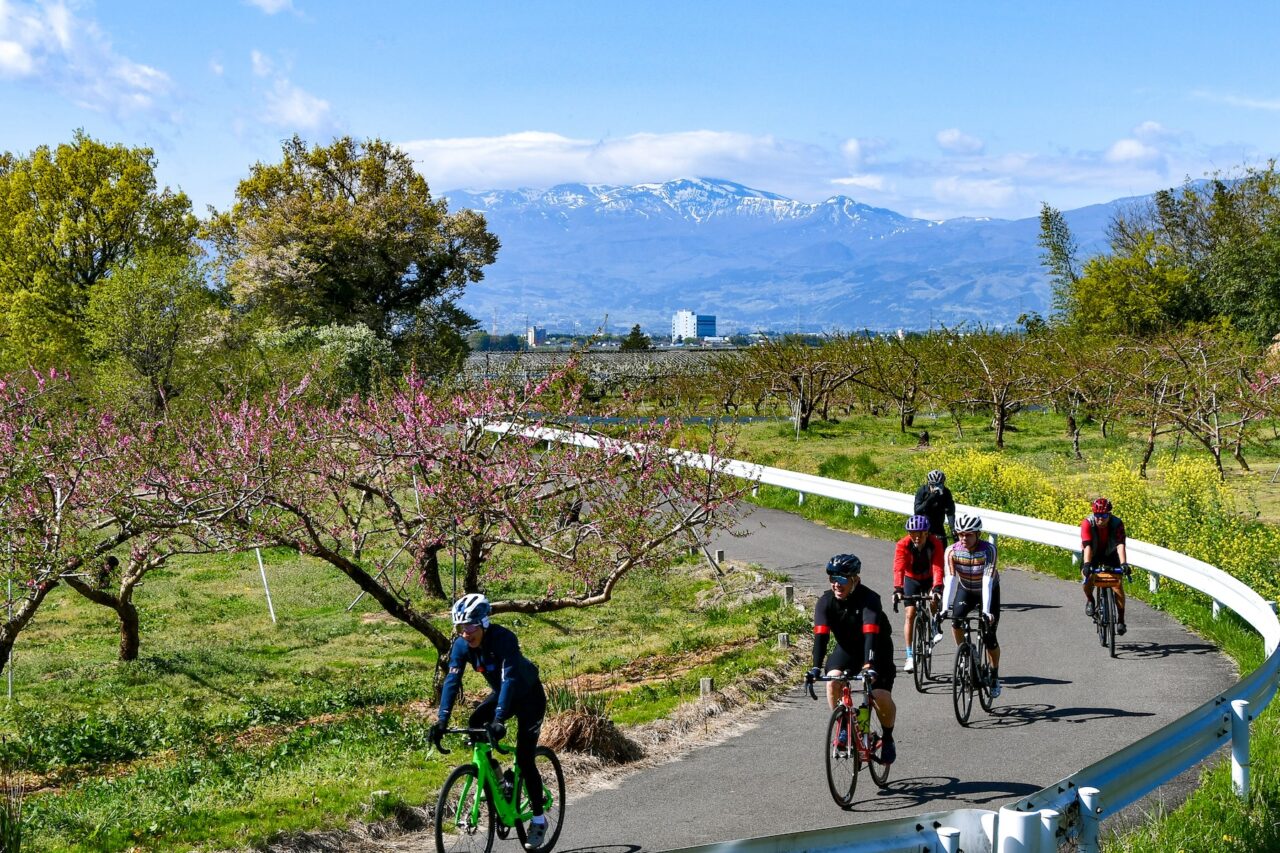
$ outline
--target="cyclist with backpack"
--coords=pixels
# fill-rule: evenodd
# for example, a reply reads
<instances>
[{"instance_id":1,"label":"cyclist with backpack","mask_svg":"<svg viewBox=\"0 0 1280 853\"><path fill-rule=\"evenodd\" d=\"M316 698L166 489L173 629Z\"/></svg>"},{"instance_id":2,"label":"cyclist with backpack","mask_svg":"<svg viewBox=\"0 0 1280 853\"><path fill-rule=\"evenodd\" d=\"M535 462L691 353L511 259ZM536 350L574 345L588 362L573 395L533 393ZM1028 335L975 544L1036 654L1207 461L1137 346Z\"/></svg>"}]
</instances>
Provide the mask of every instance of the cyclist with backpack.
<instances>
[{"instance_id":1,"label":"cyclist with backpack","mask_svg":"<svg viewBox=\"0 0 1280 853\"><path fill-rule=\"evenodd\" d=\"M983 523L978 515L960 514L953 524L958 540L946 550L944 561L945 574L943 600L953 622L953 635L958 647L963 641L964 619L972 608L980 606L987 619L983 638L991 668L992 684L990 694L992 698L999 697L1001 690L998 674L1000 655L997 637L997 629L1000 613L1000 591L996 547L992 543L979 538Z\"/></svg>"},{"instance_id":2,"label":"cyclist with backpack","mask_svg":"<svg viewBox=\"0 0 1280 853\"><path fill-rule=\"evenodd\" d=\"M1082 555L1082 581L1086 603L1086 616L1093 618L1095 606L1094 596L1095 574L1102 572L1111 572L1129 577L1132 573L1127 561L1126 537L1124 523L1120 518L1112 513L1112 504L1106 497L1100 497L1092 502L1090 514L1081 521ZM1123 635L1128 631L1124 621L1125 605L1125 595L1122 583L1115 586L1117 616L1116 635Z\"/></svg>"},{"instance_id":3,"label":"cyclist with backpack","mask_svg":"<svg viewBox=\"0 0 1280 853\"><path fill-rule=\"evenodd\" d=\"M905 527L908 534L896 543L893 571L894 577L894 605L906 597L932 595L935 600L940 598L943 587L944 572L943 567L944 546L941 540L929 531L929 519L922 515L912 515L907 519ZM904 641L907 653L903 671L912 672L916 664L913 654L913 621L916 609L916 605L908 605L905 610Z\"/></svg>"},{"instance_id":4,"label":"cyclist with backpack","mask_svg":"<svg viewBox=\"0 0 1280 853\"><path fill-rule=\"evenodd\" d=\"M954 530L956 507L951 491L945 484L945 474L940 470L935 469L928 472L925 483L920 486L914 498L914 514L925 516L929 521L929 531L940 540L945 547L948 541L944 522Z\"/></svg>"},{"instance_id":5,"label":"cyclist with backpack","mask_svg":"<svg viewBox=\"0 0 1280 853\"><path fill-rule=\"evenodd\" d=\"M819 599L815 608L814 625L813 665L805 677L810 684L824 673L832 677L842 672L875 671L871 701L882 726L883 744L880 758L883 764L889 765L897 758L893 730L896 720L896 707L891 693L896 674L890 625L879 595L860 583L861 560L851 553L832 556L826 567L830 587ZM834 709L839 699L838 682L827 682L829 706ZM837 647L827 656L829 641L834 636Z\"/></svg>"},{"instance_id":6,"label":"cyclist with backpack","mask_svg":"<svg viewBox=\"0 0 1280 853\"><path fill-rule=\"evenodd\" d=\"M517 719L515 761L529 791L542 791L543 783L534 757L547 707L546 695L536 665L522 655L516 635L507 628L491 623L492 605L482 593L471 593L460 598L451 608L451 618L457 634L450 651L448 671L443 683L437 722L430 729L431 743L438 743L443 736L462 683L463 674L468 664L483 675L493 692L471 712L468 727L487 728L494 743L504 739L507 730L506 720ZM532 816L525 845L526 850L535 850L542 846L547 828L542 797L531 797Z\"/></svg>"}]
</instances>

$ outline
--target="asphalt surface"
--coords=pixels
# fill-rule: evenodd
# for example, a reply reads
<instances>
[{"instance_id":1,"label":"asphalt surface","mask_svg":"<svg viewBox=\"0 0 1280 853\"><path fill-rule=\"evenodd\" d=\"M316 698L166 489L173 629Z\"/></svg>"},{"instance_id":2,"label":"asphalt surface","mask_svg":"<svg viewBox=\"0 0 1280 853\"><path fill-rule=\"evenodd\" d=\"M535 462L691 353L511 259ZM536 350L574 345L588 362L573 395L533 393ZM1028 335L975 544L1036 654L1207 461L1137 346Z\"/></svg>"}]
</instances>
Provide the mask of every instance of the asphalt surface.
<instances>
[{"instance_id":1,"label":"asphalt surface","mask_svg":"<svg viewBox=\"0 0 1280 853\"><path fill-rule=\"evenodd\" d=\"M1002 695L989 715L975 703L969 729L961 728L954 719L948 681L936 682L918 694L909 673L899 672L893 693L900 713L895 731L899 752L886 789L878 791L864 772L859 779L856 804L849 812L836 807L827 790L822 755L828 711L825 701L813 702L797 685L745 732L715 745L694 749L678 760L629 775L615 787L570 799L557 853L635 853L862 822L961 807L996 808L1049 785L1180 717L1237 679L1232 662L1170 618L1132 599L1127 610L1128 635L1117 638L1118 657L1114 660L1099 646L1078 585L1005 565L1001 567L1003 609L1000 627ZM787 572L798 586L816 592L826 589L825 562L834 553L853 552L863 560L863 582L890 601L893 543L831 530L786 513L759 509L743 522L750 536L716 541L729 557ZM954 652L949 639L935 656L935 672L950 673ZM902 614L891 614L897 661L902 662Z\"/></svg>"}]
</instances>

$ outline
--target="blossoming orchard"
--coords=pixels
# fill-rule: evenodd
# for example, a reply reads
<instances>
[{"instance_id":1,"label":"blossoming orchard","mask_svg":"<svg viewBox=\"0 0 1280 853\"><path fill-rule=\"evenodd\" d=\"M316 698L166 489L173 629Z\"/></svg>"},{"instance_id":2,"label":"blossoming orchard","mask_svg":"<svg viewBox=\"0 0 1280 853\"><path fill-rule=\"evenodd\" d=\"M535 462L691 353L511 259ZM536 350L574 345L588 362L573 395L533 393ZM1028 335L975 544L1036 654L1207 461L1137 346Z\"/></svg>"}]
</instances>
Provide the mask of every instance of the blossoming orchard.
<instances>
[{"instance_id":1,"label":"blossoming orchard","mask_svg":"<svg viewBox=\"0 0 1280 853\"><path fill-rule=\"evenodd\" d=\"M720 466L680 465L681 425L661 419L615 429L587 444L548 442L528 435L535 430L579 423L581 393L566 371L518 386L488 383L449 392L411 375L390 392L326 405L303 382L258 399L207 400L152 418L100 410L77 399L74 382L59 373L15 375L0 382L0 539L12 607L0 633L0 666L45 599L63 585L119 614L122 659L136 659L141 641L133 591L144 577L175 554L235 551L270 545L294 549L341 573L389 614L426 636L440 655L446 654L451 637L443 611L453 595L480 590L512 570L512 561L490 561L496 549L519 549L549 568L555 581L534 594L496 599L494 611L542 612L603 604L631 571L666 564L730 521L729 507L745 485L723 474ZM462 565L456 581L445 578L441 554L456 553ZM719 460L724 450L715 434L700 450Z\"/></svg>"}]
</instances>

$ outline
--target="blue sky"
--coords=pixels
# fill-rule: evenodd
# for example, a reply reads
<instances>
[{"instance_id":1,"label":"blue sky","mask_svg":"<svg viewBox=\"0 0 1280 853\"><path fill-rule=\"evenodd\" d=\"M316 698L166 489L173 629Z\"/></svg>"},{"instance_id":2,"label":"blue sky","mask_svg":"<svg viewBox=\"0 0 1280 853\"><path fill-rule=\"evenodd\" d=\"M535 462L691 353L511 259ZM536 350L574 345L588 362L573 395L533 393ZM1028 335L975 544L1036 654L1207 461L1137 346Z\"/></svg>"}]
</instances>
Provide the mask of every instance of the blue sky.
<instances>
[{"instance_id":1,"label":"blue sky","mask_svg":"<svg viewBox=\"0 0 1280 853\"><path fill-rule=\"evenodd\" d=\"M153 147L163 183L186 190L198 208L227 206L252 163L278 161L281 140L295 133L321 143L341 134L388 139L411 152L433 189L539 187L570 181L628 184L695 176L722 177L812 202L839 194L920 217L1030 216L1044 200L1062 210L1148 192L1214 171L1262 164L1280 152L1280 75L1274 65L1280 22L1272 3L1127 2L1019 3L929 2L538 2L333 2L329 0L0 0L0 149L18 153L68 140L77 127L101 140Z\"/></svg>"}]
</instances>

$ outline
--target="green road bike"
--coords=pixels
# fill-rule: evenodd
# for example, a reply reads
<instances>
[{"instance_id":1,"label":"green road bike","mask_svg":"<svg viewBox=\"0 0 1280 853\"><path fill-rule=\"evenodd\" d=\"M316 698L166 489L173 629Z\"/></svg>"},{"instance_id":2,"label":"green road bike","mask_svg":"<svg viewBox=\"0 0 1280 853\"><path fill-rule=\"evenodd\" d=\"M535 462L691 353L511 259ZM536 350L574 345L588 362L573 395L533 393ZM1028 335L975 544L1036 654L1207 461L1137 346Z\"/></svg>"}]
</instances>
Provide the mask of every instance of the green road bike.
<instances>
[{"instance_id":1,"label":"green road bike","mask_svg":"<svg viewBox=\"0 0 1280 853\"><path fill-rule=\"evenodd\" d=\"M445 733L466 735L472 750L472 760L455 768L447 778L440 792L434 814L434 833L437 853L460 853L464 851L491 851L495 837L506 839L513 827L522 845L527 841L529 823L533 815L529 793L517 765L503 772L492 752L510 755L513 750L492 742L488 729L482 728L447 729ZM544 840L534 853L550 853L560 835L565 807L565 781L560 763L554 751L544 746L537 746L535 760L543 785L543 808L548 825ZM435 744L442 754L450 753L438 740Z\"/></svg>"}]
</instances>

